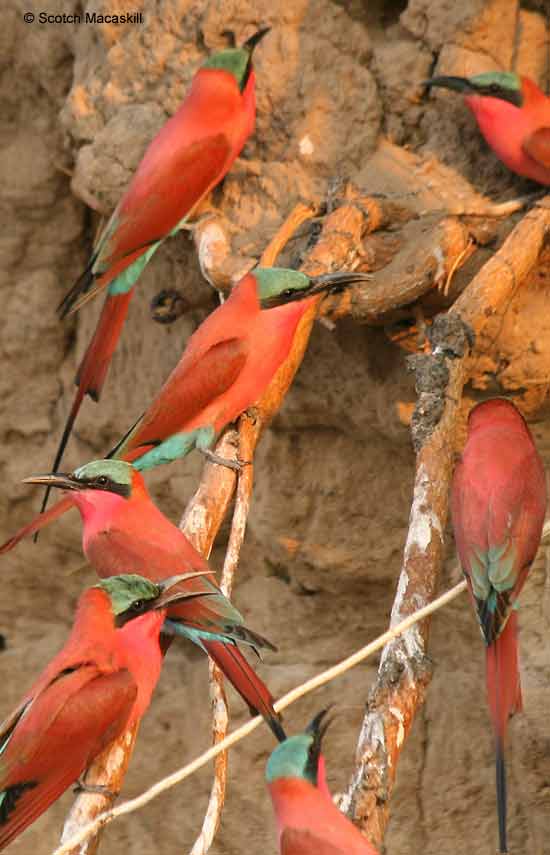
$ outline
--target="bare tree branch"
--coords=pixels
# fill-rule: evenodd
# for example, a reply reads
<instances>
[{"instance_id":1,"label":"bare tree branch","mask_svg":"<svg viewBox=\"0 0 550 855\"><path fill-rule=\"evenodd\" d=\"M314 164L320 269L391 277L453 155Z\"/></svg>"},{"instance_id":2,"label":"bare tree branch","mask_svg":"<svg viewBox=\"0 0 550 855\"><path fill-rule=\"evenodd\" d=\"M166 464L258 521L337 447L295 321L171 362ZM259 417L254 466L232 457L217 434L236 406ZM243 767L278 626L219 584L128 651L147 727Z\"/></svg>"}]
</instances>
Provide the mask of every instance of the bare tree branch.
<instances>
[{"instance_id":1,"label":"bare tree branch","mask_svg":"<svg viewBox=\"0 0 550 855\"><path fill-rule=\"evenodd\" d=\"M250 419L245 413L239 421L238 448L240 459L248 462L239 472L236 491L235 509L233 514L231 531L219 587L229 599L232 593L234 576L237 568L246 528L253 485L253 452L255 441ZM191 850L191 855L206 855L211 846L218 829L225 800L227 776L227 751L223 751L215 758L214 778L208 804L201 831ZM211 659L209 663L210 691L213 714L213 745L221 742L227 734L229 719L228 707L224 689L224 677L219 669Z\"/></svg>"},{"instance_id":2,"label":"bare tree branch","mask_svg":"<svg viewBox=\"0 0 550 855\"><path fill-rule=\"evenodd\" d=\"M456 427L460 422L461 391L468 378L468 358L474 339L479 340L489 319L504 312L512 296L536 263L550 231L550 210L542 206L528 213L516 227L499 250L480 271L446 315L439 315L431 329L431 354L414 357L418 398L412 425L413 441L417 454L415 481L407 541L391 617L390 626L432 601L436 593L443 556L443 541L448 509L448 496L453 466ZM400 755L417 712L422 704L431 675L426 656L430 621L424 621L384 648L376 682L369 696L356 756L356 765L348 791L342 800L342 807L376 845L382 841L389 816L389 805Z\"/></svg>"}]
</instances>

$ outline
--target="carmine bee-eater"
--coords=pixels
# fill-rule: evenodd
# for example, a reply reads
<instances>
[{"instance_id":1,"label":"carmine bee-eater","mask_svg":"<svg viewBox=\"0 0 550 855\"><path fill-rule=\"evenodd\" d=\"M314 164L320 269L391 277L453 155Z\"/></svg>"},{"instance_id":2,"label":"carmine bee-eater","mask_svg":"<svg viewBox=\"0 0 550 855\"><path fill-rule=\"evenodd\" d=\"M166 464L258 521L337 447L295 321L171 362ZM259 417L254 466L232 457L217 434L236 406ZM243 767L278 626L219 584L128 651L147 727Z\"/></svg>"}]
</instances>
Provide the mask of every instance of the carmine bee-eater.
<instances>
[{"instance_id":1,"label":"carmine bee-eater","mask_svg":"<svg viewBox=\"0 0 550 855\"><path fill-rule=\"evenodd\" d=\"M85 394L97 402L124 323L136 281L156 249L182 225L203 198L223 179L254 129L255 119L255 78L251 60L254 48L270 28L264 28L251 37L241 48L229 49L213 54L194 75L188 95L174 116L168 120L150 144L130 184L100 236L87 268L60 304L59 310L62 317L78 309L99 291L108 288L107 296L96 330L79 368L76 379L78 388L53 466L57 470Z\"/></svg>"},{"instance_id":2,"label":"carmine bee-eater","mask_svg":"<svg viewBox=\"0 0 550 855\"><path fill-rule=\"evenodd\" d=\"M151 500L142 477L130 464L119 460L102 460L89 463L70 474L56 473L30 477L24 482L48 485L68 491L64 501L68 507L76 505L83 521L83 552L100 577L104 578L130 570L154 581L185 572L195 572L202 575L183 581L176 590L201 596L179 603L168 609L167 630L188 638L210 655L243 698L251 710L263 715L279 741L285 737L279 718L273 707L273 698L237 646L238 641L255 649L266 647L275 649L268 641L244 626L243 618L214 582L204 576L210 570L207 562L194 548L179 528L169 521ZM24 536L35 532L57 515L55 505L50 511L40 515L0 549L0 553L8 551Z\"/></svg>"},{"instance_id":3,"label":"carmine bee-eater","mask_svg":"<svg viewBox=\"0 0 550 855\"><path fill-rule=\"evenodd\" d=\"M276 815L281 855L377 855L377 851L350 821L341 813L333 802L325 780L324 763L321 751L321 741L327 726L323 721L327 711L323 710L310 724L305 732L287 739L272 752L266 768L266 779Z\"/></svg>"},{"instance_id":4,"label":"carmine bee-eater","mask_svg":"<svg viewBox=\"0 0 550 855\"><path fill-rule=\"evenodd\" d=\"M146 412L130 430L110 455L131 461L136 469L145 470L186 455L195 447L216 460L210 449L220 431L259 399L289 354L299 321L317 295L341 289L352 283L368 280L369 274L353 272L331 273L315 277L284 268L257 268L239 281L226 301L207 318L190 338L180 361Z\"/></svg>"},{"instance_id":5,"label":"carmine bee-eater","mask_svg":"<svg viewBox=\"0 0 550 855\"><path fill-rule=\"evenodd\" d=\"M544 468L525 420L511 402L498 398L481 403L472 410L468 424L468 435L461 461L455 470L451 493L451 511L458 555L466 577L485 643L488 700L495 733L496 749L496 777L500 852L507 853L506 828L506 790L504 748L508 719L513 713L522 709L522 700L518 656L517 599L539 547L547 502Z\"/></svg>"},{"instance_id":6,"label":"carmine bee-eater","mask_svg":"<svg viewBox=\"0 0 550 855\"><path fill-rule=\"evenodd\" d=\"M156 584L137 575L120 575L104 580L81 596L71 634L65 646L47 667L15 710L0 725L0 849L2 849L36 819L70 786L83 774L95 757L126 729L140 720L147 708L160 674L162 659L159 636L167 608L171 603L198 595L173 589L185 576L181 575Z\"/></svg>"},{"instance_id":7,"label":"carmine bee-eater","mask_svg":"<svg viewBox=\"0 0 550 855\"><path fill-rule=\"evenodd\" d=\"M474 114L482 134L499 159L512 171L544 185L550 185L550 100L530 78L522 77L510 72L487 72L467 78L448 76L433 77L425 82L428 87L441 87L460 92L465 96L465 102Z\"/></svg>"}]
</instances>

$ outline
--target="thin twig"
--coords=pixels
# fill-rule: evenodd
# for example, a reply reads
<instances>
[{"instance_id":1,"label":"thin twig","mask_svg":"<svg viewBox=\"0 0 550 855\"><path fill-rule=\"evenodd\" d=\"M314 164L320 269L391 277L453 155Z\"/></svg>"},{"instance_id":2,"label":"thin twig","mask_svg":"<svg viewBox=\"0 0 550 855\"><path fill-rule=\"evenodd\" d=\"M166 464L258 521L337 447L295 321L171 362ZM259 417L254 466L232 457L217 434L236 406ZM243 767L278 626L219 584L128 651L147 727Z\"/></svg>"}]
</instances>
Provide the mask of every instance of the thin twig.
<instances>
[{"instance_id":1,"label":"thin twig","mask_svg":"<svg viewBox=\"0 0 550 855\"><path fill-rule=\"evenodd\" d=\"M454 260L449 271L445 282L443 286L438 286L445 297L448 296L452 280L456 271L462 264L467 256L469 256L473 250L474 244L470 237L467 244Z\"/></svg>"},{"instance_id":2,"label":"thin twig","mask_svg":"<svg viewBox=\"0 0 550 855\"><path fill-rule=\"evenodd\" d=\"M253 440L248 416L244 414L239 421L239 457L248 463L242 467L238 475L235 504L230 535L220 582L221 589L227 597L231 598L235 573L237 568L246 528L253 485ZM215 759L214 778L207 808L201 830L191 850L190 855L207 855L219 827L225 799L227 776L227 751L222 751ZM227 735L229 716L223 674L211 659L209 663L210 692L213 714L213 745L220 743Z\"/></svg>"},{"instance_id":3,"label":"thin twig","mask_svg":"<svg viewBox=\"0 0 550 855\"><path fill-rule=\"evenodd\" d=\"M53 855L68 855L72 849L118 817L134 812L190 776L224 751L236 744L261 725L263 718L256 716L233 732L220 742L213 746L190 763L159 781L139 796L127 801L97 817L93 822L83 828L69 841L55 850ZM401 635L410 630L413 626L450 602L466 590L467 586L466 580L461 582L426 606L403 620L403 621L348 657L287 693L275 703L275 709L279 712L316 689L332 681L371 656Z\"/></svg>"},{"instance_id":4,"label":"thin twig","mask_svg":"<svg viewBox=\"0 0 550 855\"><path fill-rule=\"evenodd\" d=\"M221 586L226 596L231 597L233 579L237 566L246 528L253 483L253 457L260 431L260 421L243 413L239 423L238 449L240 458L247 463L240 471L236 491L236 500L231 531L222 574ZM223 751L216 758L213 783L201 831L192 848L190 855L206 855L218 829L225 800L227 776L227 752ZM288 241L302 224L316 214L314 208L298 203L284 222L264 251L261 261L262 266L271 266ZM217 744L226 737L229 719L223 674L211 660L209 666L210 691L213 711L213 743ZM223 281L221 271L228 268L229 243L221 241L217 244L219 250L217 255L209 251L211 281ZM204 240L199 246L199 258L204 244Z\"/></svg>"}]
</instances>

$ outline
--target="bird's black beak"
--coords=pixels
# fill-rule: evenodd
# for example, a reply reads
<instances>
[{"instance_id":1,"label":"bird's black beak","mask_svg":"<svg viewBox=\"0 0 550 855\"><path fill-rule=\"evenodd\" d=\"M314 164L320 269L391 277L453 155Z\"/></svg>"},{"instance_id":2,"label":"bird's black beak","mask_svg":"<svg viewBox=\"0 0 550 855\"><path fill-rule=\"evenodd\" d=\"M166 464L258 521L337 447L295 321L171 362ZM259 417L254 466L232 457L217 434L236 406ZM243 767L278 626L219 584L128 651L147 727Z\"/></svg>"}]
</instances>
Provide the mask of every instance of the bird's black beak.
<instances>
[{"instance_id":1,"label":"bird's black beak","mask_svg":"<svg viewBox=\"0 0 550 855\"><path fill-rule=\"evenodd\" d=\"M157 584L160 591L159 596L149 602L149 609L163 609L182 601L199 597L211 596L219 592L215 590L211 591L173 591L173 588L180 583L196 577L209 576L214 576L213 571L207 570L181 574L168 578Z\"/></svg>"},{"instance_id":2,"label":"bird's black beak","mask_svg":"<svg viewBox=\"0 0 550 855\"><path fill-rule=\"evenodd\" d=\"M319 276L314 276L310 277L311 287L307 292L307 297L317 294L324 293L329 294L338 293L350 285L357 284L371 280L372 276L370 274L362 272L344 271L324 274Z\"/></svg>"},{"instance_id":3,"label":"bird's black beak","mask_svg":"<svg viewBox=\"0 0 550 855\"><path fill-rule=\"evenodd\" d=\"M319 764L322 746L322 741L327 729L330 725L332 719L327 719L327 715L331 707L329 706L321 711L310 723L306 728L306 732L312 735L313 739L308 752L307 771L311 777L316 783L318 782Z\"/></svg>"},{"instance_id":4,"label":"bird's black beak","mask_svg":"<svg viewBox=\"0 0 550 855\"><path fill-rule=\"evenodd\" d=\"M56 488L75 491L81 489L85 485L80 482L70 474L54 472L54 473L34 475L23 479L22 483L29 484L37 484L46 486L49 488L55 487Z\"/></svg>"},{"instance_id":5,"label":"bird's black beak","mask_svg":"<svg viewBox=\"0 0 550 855\"><path fill-rule=\"evenodd\" d=\"M476 92L475 86L466 78L455 76L437 76L423 81L423 85L429 89L436 87L446 88L463 94L472 94Z\"/></svg>"},{"instance_id":6,"label":"bird's black beak","mask_svg":"<svg viewBox=\"0 0 550 855\"><path fill-rule=\"evenodd\" d=\"M271 27L268 26L260 29L245 41L242 48L248 51L251 56L253 52L258 43L262 40L267 33L271 31Z\"/></svg>"},{"instance_id":7,"label":"bird's black beak","mask_svg":"<svg viewBox=\"0 0 550 855\"><path fill-rule=\"evenodd\" d=\"M332 707L332 705L320 711L306 728L306 732L311 733L315 738L315 744L318 745L318 750L320 751L322 741L325 734L334 719L332 718L326 718Z\"/></svg>"}]
</instances>

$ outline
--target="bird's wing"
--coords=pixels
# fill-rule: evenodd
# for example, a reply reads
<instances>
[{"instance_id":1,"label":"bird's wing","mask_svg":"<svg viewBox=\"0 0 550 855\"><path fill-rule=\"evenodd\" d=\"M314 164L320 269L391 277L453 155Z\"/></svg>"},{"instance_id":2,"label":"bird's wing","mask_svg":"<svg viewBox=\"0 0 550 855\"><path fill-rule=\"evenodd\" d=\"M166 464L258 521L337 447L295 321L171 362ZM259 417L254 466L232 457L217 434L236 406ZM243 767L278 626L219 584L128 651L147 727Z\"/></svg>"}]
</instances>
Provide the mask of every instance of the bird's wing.
<instances>
[{"instance_id":1,"label":"bird's wing","mask_svg":"<svg viewBox=\"0 0 550 855\"><path fill-rule=\"evenodd\" d=\"M223 176L231 151L230 143L224 134L217 134L182 148L165 159L157 158L152 168L137 172L102 233L89 266L65 297L60 308L63 314L77 310L151 247L168 237L206 194Z\"/></svg>"},{"instance_id":2,"label":"bird's wing","mask_svg":"<svg viewBox=\"0 0 550 855\"><path fill-rule=\"evenodd\" d=\"M137 687L131 674L125 670L100 675L94 665L85 665L61 674L27 706L2 744L3 751L0 755L0 849L32 822L78 778L96 755L121 733L129 718L136 698Z\"/></svg>"},{"instance_id":3,"label":"bird's wing","mask_svg":"<svg viewBox=\"0 0 550 855\"><path fill-rule=\"evenodd\" d=\"M522 147L525 154L533 160L546 168L550 169L550 127L542 127L533 132L524 142Z\"/></svg>"},{"instance_id":4,"label":"bird's wing","mask_svg":"<svg viewBox=\"0 0 550 855\"><path fill-rule=\"evenodd\" d=\"M545 509L544 494L544 475L535 451L529 450L510 471L504 483L490 495L484 483L480 490L463 469L458 470L453 489L453 514L456 540L486 642L490 645L501 632L524 582L539 545Z\"/></svg>"},{"instance_id":5,"label":"bird's wing","mask_svg":"<svg viewBox=\"0 0 550 855\"><path fill-rule=\"evenodd\" d=\"M282 834L280 840L280 851L281 855L347 855L347 850L328 843L321 838L309 831L286 828Z\"/></svg>"},{"instance_id":6,"label":"bird's wing","mask_svg":"<svg viewBox=\"0 0 550 855\"><path fill-rule=\"evenodd\" d=\"M172 373L149 409L132 429L117 450L116 455L132 461L137 455L129 453L137 449L146 450L159 444L174 434L185 431L187 425L217 398L226 392L237 380L243 369L249 353L248 338L233 337L218 342L192 361L183 361Z\"/></svg>"}]
</instances>

